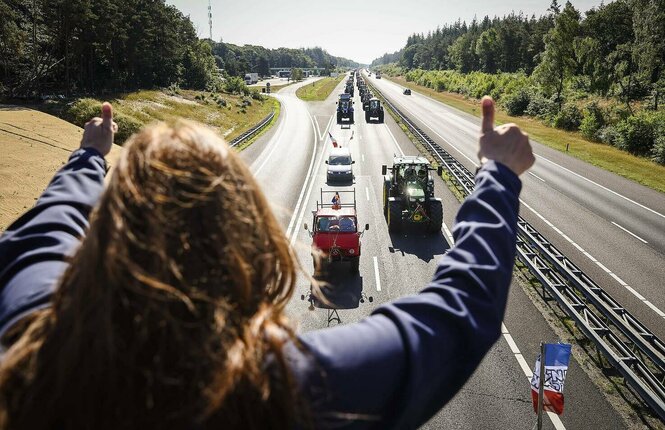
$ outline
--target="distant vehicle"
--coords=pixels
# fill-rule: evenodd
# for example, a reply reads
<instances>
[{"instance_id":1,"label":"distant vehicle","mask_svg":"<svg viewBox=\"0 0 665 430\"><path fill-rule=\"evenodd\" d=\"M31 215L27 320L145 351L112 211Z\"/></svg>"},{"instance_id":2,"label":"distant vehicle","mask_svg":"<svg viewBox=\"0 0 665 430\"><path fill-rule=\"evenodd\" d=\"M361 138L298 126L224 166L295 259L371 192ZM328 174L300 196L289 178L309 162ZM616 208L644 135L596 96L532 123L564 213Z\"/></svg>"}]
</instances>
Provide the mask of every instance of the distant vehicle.
<instances>
[{"instance_id":1,"label":"distant vehicle","mask_svg":"<svg viewBox=\"0 0 665 430\"><path fill-rule=\"evenodd\" d=\"M259 78L258 73L246 73L245 76L245 83L248 85L254 84L258 82L259 80Z\"/></svg>"},{"instance_id":2,"label":"distant vehicle","mask_svg":"<svg viewBox=\"0 0 665 430\"><path fill-rule=\"evenodd\" d=\"M354 177L353 172L353 165L355 162L352 158L349 148L344 148L338 147L331 150L328 160L326 160L327 168L327 183L340 182L353 182Z\"/></svg>"},{"instance_id":3,"label":"distant vehicle","mask_svg":"<svg viewBox=\"0 0 665 430\"><path fill-rule=\"evenodd\" d=\"M367 107L365 110L365 119L367 123L370 123L374 117L380 123L384 123L384 109L379 99L375 98L371 98L368 102Z\"/></svg>"},{"instance_id":4,"label":"distant vehicle","mask_svg":"<svg viewBox=\"0 0 665 430\"><path fill-rule=\"evenodd\" d=\"M403 92L404 95L411 95L411 89L407 88L405 88Z\"/></svg>"},{"instance_id":5,"label":"distant vehicle","mask_svg":"<svg viewBox=\"0 0 665 430\"><path fill-rule=\"evenodd\" d=\"M389 231L398 232L404 224L423 224L431 234L439 233L442 227L443 217L443 208L441 199L435 198L433 178L430 172L434 170L426 158L418 156L402 156L394 158L393 167L382 165L382 173L384 177L383 196L384 216L387 220ZM439 165L437 172L440 177L442 169Z\"/></svg>"},{"instance_id":6,"label":"distant vehicle","mask_svg":"<svg viewBox=\"0 0 665 430\"><path fill-rule=\"evenodd\" d=\"M376 79L381 79L381 72L377 71L375 74Z\"/></svg>"},{"instance_id":7,"label":"distant vehicle","mask_svg":"<svg viewBox=\"0 0 665 430\"><path fill-rule=\"evenodd\" d=\"M278 72L278 77L281 78L290 78L291 74L291 71L289 70L282 70Z\"/></svg>"},{"instance_id":8,"label":"distant vehicle","mask_svg":"<svg viewBox=\"0 0 665 430\"><path fill-rule=\"evenodd\" d=\"M339 99L337 103L337 110L336 114L337 118L337 124L342 124L346 121L349 125L354 123L354 113L353 102L350 94L346 93L344 94L340 94Z\"/></svg>"},{"instance_id":9,"label":"distant vehicle","mask_svg":"<svg viewBox=\"0 0 665 430\"><path fill-rule=\"evenodd\" d=\"M315 259L314 264L315 271L321 274L325 274L332 263L339 262L351 262L351 273L358 273L361 253L361 244L360 239L363 233L369 229L369 224L365 224L365 230L358 231L358 225L356 207L355 189L348 191L325 190L321 189L321 202L317 202L317 207L313 214L313 222L310 234L312 238L312 255L322 252L321 264L318 268ZM334 194L338 192L342 200L337 203L323 203L332 201ZM352 195L353 203L345 203ZM304 228L308 231L308 225L304 223Z\"/></svg>"}]
</instances>

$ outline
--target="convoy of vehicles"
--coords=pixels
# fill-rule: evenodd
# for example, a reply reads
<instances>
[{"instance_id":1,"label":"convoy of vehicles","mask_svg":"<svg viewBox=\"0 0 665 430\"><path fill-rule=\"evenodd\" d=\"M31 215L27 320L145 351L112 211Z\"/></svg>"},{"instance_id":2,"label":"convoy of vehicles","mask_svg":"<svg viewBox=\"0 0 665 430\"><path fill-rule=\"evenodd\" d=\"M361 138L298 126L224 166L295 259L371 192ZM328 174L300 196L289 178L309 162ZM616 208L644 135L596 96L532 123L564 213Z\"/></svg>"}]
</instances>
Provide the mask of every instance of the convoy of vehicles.
<instances>
[{"instance_id":1,"label":"convoy of vehicles","mask_svg":"<svg viewBox=\"0 0 665 430\"><path fill-rule=\"evenodd\" d=\"M425 157L403 156L394 158L393 167L381 166L384 177L383 196L384 215L390 232L397 232L407 225L411 224L424 226L429 233L436 233L442 228L443 212L441 200L434 197L433 169ZM306 223L304 226L312 238L312 254L314 259L315 275L324 277L333 262L350 262L351 272L358 273L361 251L360 237L369 227L368 223L363 231L358 231L358 225L355 189L321 189L321 198L313 212L311 231ZM365 81L359 73L351 72L345 84L345 92L339 95L336 108L337 124L348 125L354 124L353 89L357 86L363 107L366 122L384 122L384 108L378 98L373 97ZM327 184L345 185L354 183L353 165L355 162L348 147L339 147L336 140L328 155L326 174ZM380 72L376 72L376 77L380 79ZM441 175L441 167L437 172Z\"/></svg>"}]
</instances>

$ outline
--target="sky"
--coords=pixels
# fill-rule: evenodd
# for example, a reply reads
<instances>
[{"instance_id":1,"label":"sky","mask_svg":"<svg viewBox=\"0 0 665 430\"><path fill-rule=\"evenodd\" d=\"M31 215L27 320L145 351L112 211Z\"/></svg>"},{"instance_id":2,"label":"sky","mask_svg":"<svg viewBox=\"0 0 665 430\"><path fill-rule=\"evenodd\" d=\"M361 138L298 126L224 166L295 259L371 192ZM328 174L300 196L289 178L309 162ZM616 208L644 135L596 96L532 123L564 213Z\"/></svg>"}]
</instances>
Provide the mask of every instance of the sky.
<instances>
[{"instance_id":1,"label":"sky","mask_svg":"<svg viewBox=\"0 0 665 430\"><path fill-rule=\"evenodd\" d=\"M414 33L425 33L447 23L453 23L459 18L468 22L476 16L480 19L485 16L502 16L512 12L539 15L545 14L552 0L505 0L501 1L485 0L333 0L329 1L313 0L281 0L277 1L253 0L211 0L213 20L213 40L243 45L247 44L258 45L268 48L286 47L290 48L321 47L333 55L347 58L366 64L387 52L393 52L403 47L408 36ZM201 39L209 37L208 12L208 0L166 0L167 4L174 5L191 19ZM600 4L602 0L571 0L572 4L583 13ZM559 0L559 4L565 4L565 0Z\"/></svg>"}]
</instances>

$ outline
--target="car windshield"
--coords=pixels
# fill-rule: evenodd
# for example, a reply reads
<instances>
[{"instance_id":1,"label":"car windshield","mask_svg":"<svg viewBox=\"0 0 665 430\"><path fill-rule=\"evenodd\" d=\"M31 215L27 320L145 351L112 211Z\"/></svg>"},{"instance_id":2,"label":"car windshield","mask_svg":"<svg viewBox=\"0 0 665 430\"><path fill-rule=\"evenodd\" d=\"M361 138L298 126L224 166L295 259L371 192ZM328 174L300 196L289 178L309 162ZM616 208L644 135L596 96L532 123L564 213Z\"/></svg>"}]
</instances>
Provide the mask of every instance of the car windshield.
<instances>
[{"instance_id":1,"label":"car windshield","mask_svg":"<svg viewBox=\"0 0 665 430\"><path fill-rule=\"evenodd\" d=\"M330 156L329 161L329 165L347 165L351 164L351 158L348 156Z\"/></svg>"},{"instance_id":2,"label":"car windshield","mask_svg":"<svg viewBox=\"0 0 665 430\"><path fill-rule=\"evenodd\" d=\"M356 232L356 222L354 217L346 216L339 217L331 216L327 217L323 216L317 218L317 230L320 232Z\"/></svg>"}]
</instances>

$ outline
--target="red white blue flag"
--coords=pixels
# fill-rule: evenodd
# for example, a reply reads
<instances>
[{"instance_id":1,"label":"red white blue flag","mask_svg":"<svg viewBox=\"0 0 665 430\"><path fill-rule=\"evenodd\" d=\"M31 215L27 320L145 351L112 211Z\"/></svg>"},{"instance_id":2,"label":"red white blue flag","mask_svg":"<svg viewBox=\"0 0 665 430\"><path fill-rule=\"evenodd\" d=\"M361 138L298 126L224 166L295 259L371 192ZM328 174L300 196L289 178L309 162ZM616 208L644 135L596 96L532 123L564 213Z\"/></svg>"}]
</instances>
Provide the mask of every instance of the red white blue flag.
<instances>
[{"instance_id":1,"label":"red white blue flag","mask_svg":"<svg viewBox=\"0 0 665 430\"><path fill-rule=\"evenodd\" d=\"M328 133L330 138L333 145L333 147L337 148L338 146L338 144L336 140L329 131Z\"/></svg>"},{"instance_id":2,"label":"red white blue flag","mask_svg":"<svg viewBox=\"0 0 665 430\"><path fill-rule=\"evenodd\" d=\"M560 415L563 413L564 401L563 391L565 378L567 373L571 349L571 345L559 343L557 344L545 344L544 390L543 407L543 411L550 411ZM536 361L535 367L531 381L531 391L534 410L537 414L540 377L540 354Z\"/></svg>"}]
</instances>

